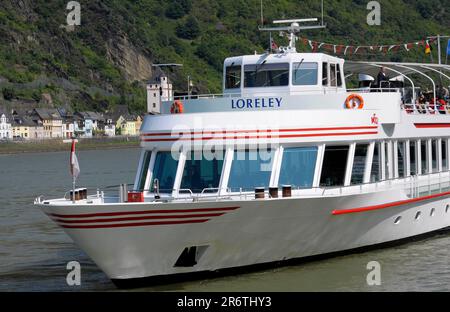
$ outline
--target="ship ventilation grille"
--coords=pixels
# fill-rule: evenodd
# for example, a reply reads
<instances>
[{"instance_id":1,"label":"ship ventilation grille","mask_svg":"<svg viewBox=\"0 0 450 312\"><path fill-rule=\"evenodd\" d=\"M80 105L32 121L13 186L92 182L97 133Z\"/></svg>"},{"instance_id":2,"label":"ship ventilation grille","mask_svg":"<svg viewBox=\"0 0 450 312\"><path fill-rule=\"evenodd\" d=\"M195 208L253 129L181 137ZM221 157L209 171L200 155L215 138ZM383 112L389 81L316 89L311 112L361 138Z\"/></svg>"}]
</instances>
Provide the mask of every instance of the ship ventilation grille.
<instances>
[{"instance_id":1,"label":"ship ventilation grille","mask_svg":"<svg viewBox=\"0 0 450 312\"><path fill-rule=\"evenodd\" d=\"M176 262L174 266L175 267L192 267L196 265L205 252L206 250L209 246L192 246L190 247L186 247L182 252Z\"/></svg>"}]
</instances>

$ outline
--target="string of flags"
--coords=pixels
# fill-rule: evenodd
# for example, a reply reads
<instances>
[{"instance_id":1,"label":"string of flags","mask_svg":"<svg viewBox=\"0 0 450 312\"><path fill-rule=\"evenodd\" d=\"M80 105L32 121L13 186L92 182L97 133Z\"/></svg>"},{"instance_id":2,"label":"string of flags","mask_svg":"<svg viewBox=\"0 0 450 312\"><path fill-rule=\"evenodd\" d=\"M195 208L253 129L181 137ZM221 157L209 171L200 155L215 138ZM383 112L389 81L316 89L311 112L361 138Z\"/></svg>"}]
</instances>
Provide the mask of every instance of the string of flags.
<instances>
[{"instance_id":1,"label":"string of flags","mask_svg":"<svg viewBox=\"0 0 450 312\"><path fill-rule=\"evenodd\" d=\"M333 44L321 42L314 41L307 38L299 38L305 46L309 46L313 52L317 52L320 50L324 50L336 54L351 55L367 53L387 53L403 51L409 52L411 50L416 47L423 47L425 54L430 54L432 50L432 46L431 45L437 42L436 38L425 39L414 42L405 43L389 45L370 45L372 46L362 45L355 46L353 45Z\"/></svg>"}]
</instances>

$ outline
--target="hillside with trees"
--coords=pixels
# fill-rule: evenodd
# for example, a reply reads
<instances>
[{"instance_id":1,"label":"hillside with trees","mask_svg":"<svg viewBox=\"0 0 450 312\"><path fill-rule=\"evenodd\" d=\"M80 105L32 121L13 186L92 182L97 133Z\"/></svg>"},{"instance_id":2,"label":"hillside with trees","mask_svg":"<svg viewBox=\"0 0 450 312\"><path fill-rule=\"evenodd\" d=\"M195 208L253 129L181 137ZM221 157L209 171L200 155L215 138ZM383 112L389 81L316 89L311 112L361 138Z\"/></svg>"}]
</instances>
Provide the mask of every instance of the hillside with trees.
<instances>
[{"instance_id":1,"label":"hillside with trees","mask_svg":"<svg viewBox=\"0 0 450 312\"><path fill-rule=\"evenodd\" d=\"M187 87L186 76L191 76L198 92L213 93L221 91L222 62L225 57L266 51L270 35L257 31L260 24L260 0L79 0L81 7L81 25L69 27L66 22L66 0L1 0L0 8L0 107L7 108L18 105L26 107L44 105L79 110L87 109L101 111L109 110L117 105L125 104L134 112L144 112L146 103L145 83L152 75L152 63L183 63L184 67L167 71L177 90L182 91ZM369 26L366 22L368 0L325 0L325 30L306 32L301 35L322 42L353 45L390 44L419 40L431 35L450 34L450 0L381 0L381 26ZM264 23L269 24L273 19L290 18L320 17L320 0L264 0ZM429 62L431 58L418 49L414 51L382 54L370 53L356 57L399 61L403 60ZM299 43L299 51L311 51L307 45ZM278 44L283 44L286 39L273 35Z\"/></svg>"}]
</instances>

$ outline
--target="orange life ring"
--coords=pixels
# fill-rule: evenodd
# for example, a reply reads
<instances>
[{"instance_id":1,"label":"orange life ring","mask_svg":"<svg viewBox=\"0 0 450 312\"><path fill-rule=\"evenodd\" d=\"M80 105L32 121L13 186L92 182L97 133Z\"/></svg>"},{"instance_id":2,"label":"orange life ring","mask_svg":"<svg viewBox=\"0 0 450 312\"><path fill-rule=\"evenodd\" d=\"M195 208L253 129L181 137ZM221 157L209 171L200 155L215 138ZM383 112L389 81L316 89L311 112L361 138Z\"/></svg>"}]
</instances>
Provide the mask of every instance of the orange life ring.
<instances>
[{"instance_id":1,"label":"orange life ring","mask_svg":"<svg viewBox=\"0 0 450 312\"><path fill-rule=\"evenodd\" d=\"M183 113L184 109L182 102L180 100L176 100L172 105L170 111L173 114L178 114Z\"/></svg>"},{"instance_id":2,"label":"orange life ring","mask_svg":"<svg viewBox=\"0 0 450 312\"><path fill-rule=\"evenodd\" d=\"M345 103L347 109L353 109L357 107L358 109L362 109L364 106L364 99L358 94L352 94L348 96Z\"/></svg>"}]
</instances>

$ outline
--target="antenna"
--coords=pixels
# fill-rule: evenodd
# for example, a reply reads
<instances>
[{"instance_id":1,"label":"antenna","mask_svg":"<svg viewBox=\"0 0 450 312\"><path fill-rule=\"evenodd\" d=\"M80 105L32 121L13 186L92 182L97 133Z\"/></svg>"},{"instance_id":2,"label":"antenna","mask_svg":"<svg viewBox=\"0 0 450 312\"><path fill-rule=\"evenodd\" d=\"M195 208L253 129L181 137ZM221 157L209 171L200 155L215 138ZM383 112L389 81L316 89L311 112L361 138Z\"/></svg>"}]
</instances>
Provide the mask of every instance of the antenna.
<instances>
[{"instance_id":1,"label":"antenna","mask_svg":"<svg viewBox=\"0 0 450 312\"><path fill-rule=\"evenodd\" d=\"M263 13L263 0L261 0L261 7L260 5L261 13L261 26L265 25L264 24Z\"/></svg>"},{"instance_id":2,"label":"antenna","mask_svg":"<svg viewBox=\"0 0 450 312\"><path fill-rule=\"evenodd\" d=\"M316 22L319 20L316 18L308 18L304 19L297 19L277 20L273 21L273 24L290 24L289 26L267 27L260 27L259 30L262 31L278 31L282 33L287 31L289 38L289 45L286 47L280 47L280 51L287 53L296 53L296 44L297 38L296 34L302 30L317 29L321 29L327 27L324 25L312 25L300 26L300 23L311 22Z\"/></svg>"}]
</instances>

